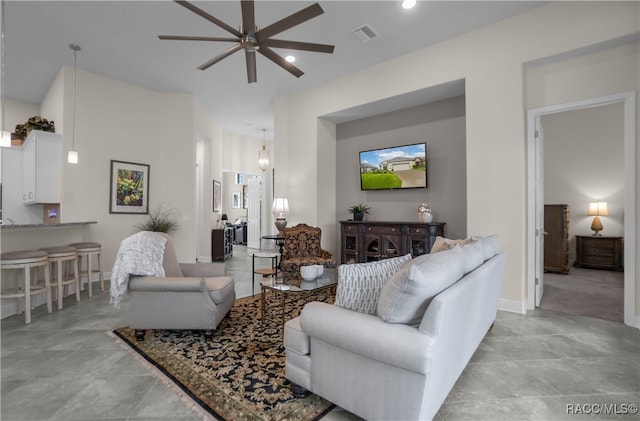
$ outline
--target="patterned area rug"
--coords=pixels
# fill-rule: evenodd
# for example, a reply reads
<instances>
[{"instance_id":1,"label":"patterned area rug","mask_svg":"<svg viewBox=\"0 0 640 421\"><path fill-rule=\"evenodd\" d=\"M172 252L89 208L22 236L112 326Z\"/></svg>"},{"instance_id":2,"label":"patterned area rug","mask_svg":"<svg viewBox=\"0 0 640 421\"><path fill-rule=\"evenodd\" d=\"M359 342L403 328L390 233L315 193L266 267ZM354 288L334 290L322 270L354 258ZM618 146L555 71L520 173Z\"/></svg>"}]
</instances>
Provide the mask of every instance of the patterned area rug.
<instances>
[{"instance_id":1,"label":"patterned area rug","mask_svg":"<svg viewBox=\"0 0 640 421\"><path fill-rule=\"evenodd\" d=\"M144 341L136 341L133 329L126 327L115 329L113 333L154 366L203 409L199 412L208 418L227 420L263 420L267 421L292 420L317 420L333 408L333 404L313 394L303 399L297 399L291 394L289 381L285 378L285 351L282 341L281 315L272 314L264 324L260 318L260 300L257 296L238 299L227 317L221 322L212 339L206 340L201 332L160 330L148 331ZM303 299L287 304L286 313L292 317L298 314L305 303ZM332 302L334 296L326 295L315 299Z\"/></svg>"}]
</instances>

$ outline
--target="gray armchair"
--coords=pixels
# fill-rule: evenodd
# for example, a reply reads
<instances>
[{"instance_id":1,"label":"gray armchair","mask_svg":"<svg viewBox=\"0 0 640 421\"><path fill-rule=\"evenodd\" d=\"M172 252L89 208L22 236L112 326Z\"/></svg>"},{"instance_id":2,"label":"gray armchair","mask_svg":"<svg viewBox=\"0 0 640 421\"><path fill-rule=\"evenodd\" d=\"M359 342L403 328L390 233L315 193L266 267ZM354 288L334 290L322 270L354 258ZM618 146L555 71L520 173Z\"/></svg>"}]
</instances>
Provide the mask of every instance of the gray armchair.
<instances>
[{"instance_id":1,"label":"gray armchair","mask_svg":"<svg viewBox=\"0 0 640 421\"><path fill-rule=\"evenodd\" d=\"M213 331L230 310L235 301L234 282L231 277L225 276L225 263L178 263L173 243L170 237L165 234L155 233L167 237L163 263L165 277L143 276L130 276L129 283L131 318L131 327L136 330L136 339L143 340L147 329L177 329L204 330L205 337L211 337Z\"/></svg>"}]
</instances>

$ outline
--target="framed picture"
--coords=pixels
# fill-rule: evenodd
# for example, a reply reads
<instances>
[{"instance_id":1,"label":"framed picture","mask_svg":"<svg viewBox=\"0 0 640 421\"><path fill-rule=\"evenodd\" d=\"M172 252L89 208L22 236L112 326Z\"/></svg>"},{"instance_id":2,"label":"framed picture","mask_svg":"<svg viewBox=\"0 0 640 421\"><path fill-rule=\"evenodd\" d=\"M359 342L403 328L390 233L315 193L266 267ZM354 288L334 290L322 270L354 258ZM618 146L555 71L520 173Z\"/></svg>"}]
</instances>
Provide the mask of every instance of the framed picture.
<instances>
[{"instance_id":1,"label":"framed picture","mask_svg":"<svg viewBox=\"0 0 640 421\"><path fill-rule=\"evenodd\" d=\"M247 209L248 207L248 196L247 185L243 185L242 198L242 203L243 203L242 207L243 209Z\"/></svg>"},{"instance_id":2,"label":"framed picture","mask_svg":"<svg viewBox=\"0 0 640 421\"><path fill-rule=\"evenodd\" d=\"M218 180L213 180L213 190L212 194L213 208L213 212L220 212L222 209L221 204L222 200L221 191L221 184Z\"/></svg>"},{"instance_id":3,"label":"framed picture","mask_svg":"<svg viewBox=\"0 0 640 421\"><path fill-rule=\"evenodd\" d=\"M111 160L110 185L110 213L133 214L148 214L149 173L150 169L149 165L122 161Z\"/></svg>"},{"instance_id":4,"label":"framed picture","mask_svg":"<svg viewBox=\"0 0 640 421\"><path fill-rule=\"evenodd\" d=\"M232 208L240 208L241 204L241 193L239 192L233 192L232 195Z\"/></svg>"}]
</instances>

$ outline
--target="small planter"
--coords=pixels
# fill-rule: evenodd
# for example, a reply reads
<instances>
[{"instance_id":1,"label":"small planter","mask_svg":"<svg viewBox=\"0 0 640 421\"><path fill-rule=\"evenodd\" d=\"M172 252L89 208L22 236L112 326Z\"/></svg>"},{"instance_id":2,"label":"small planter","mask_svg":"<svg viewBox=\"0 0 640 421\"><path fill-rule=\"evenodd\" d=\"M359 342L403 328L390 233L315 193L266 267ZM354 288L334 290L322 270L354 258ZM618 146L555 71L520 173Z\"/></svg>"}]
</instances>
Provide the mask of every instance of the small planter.
<instances>
[{"instance_id":1,"label":"small planter","mask_svg":"<svg viewBox=\"0 0 640 421\"><path fill-rule=\"evenodd\" d=\"M355 212L354 214L353 212L353 217L354 221L362 221L364 217L364 212Z\"/></svg>"}]
</instances>

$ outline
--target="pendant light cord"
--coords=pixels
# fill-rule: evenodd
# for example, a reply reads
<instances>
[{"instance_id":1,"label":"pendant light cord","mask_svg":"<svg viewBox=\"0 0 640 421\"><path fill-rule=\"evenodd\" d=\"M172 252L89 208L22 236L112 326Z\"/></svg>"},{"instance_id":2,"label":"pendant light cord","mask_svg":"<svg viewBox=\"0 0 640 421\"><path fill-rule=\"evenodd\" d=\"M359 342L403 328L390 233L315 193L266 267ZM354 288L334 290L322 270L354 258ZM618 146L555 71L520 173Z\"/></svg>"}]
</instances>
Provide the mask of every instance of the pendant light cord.
<instances>
[{"instance_id":1,"label":"pendant light cord","mask_svg":"<svg viewBox=\"0 0 640 421\"><path fill-rule=\"evenodd\" d=\"M76 150L75 145L76 116L76 86L77 64L77 53L80 49L79 45L70 44L70 48L74 51L74 62L73 85L73 96L72 119L72 125L73 129L72 140L72 150L74 151Z\"/></svg>"}]
</instances>

